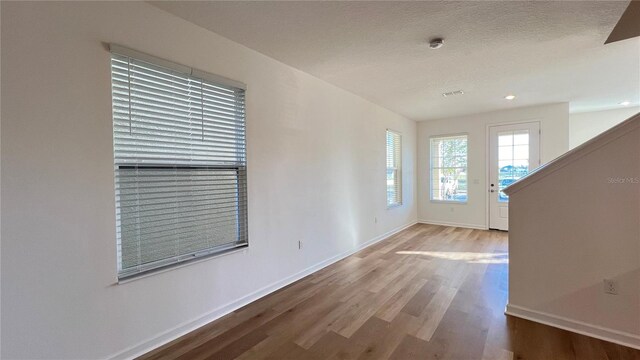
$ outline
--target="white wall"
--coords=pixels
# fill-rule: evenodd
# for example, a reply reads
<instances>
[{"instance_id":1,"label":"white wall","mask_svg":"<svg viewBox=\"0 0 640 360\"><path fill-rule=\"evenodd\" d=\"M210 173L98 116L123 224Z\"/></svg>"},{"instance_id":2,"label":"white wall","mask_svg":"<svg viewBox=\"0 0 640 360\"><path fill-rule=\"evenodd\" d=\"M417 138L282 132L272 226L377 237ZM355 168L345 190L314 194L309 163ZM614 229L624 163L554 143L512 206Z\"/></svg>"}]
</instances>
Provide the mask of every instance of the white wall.
<instances>
[{"instance_id":1,"label":"white wall","mask_svg":"<svg viewBox=\"0 0 640 360\"><path fill-rule=\"evenodd\" d=\"M140 343L133 351L143 350L217 316L270 289L289 281L306 269L356 249L364 243L416 221L415 167L416 123L333 86L141 2L73 3L2 2L1 36L2 116L1 148L2 174L1 330L2 358L100 358L113 356ZM247 121L249 224L249 250L212 259L117 286L110 79L110 55L104 45L111 42L247 83ZM385 201L385 128L397 129L403 133L403 206L387 211ZM304 248L298 251L297 240L304 240Z\"/></svg>"},{"instance_id":2,"label":"white wall","mask_svg":"<svg viewBox=\"0 0 640 360\"><path fill-rule=\"evenodd\" d=\"M509 298L508 313L559 326L640 348L640 115L635 120L594 141L584 148L580 148L526 180L510 192L509 273ZM614 279L618 285L618 295L604 294L603 279Z\"/></svg>"},{"instance_id":3,"label":"white wall","mask_svg":"<svg viewBox=\"0 0 640 360\"><path fill-rule=\"evenodd\" d=\"M640 112L640 107L626 107L624 108L592 112L578 113L570 114L569 119L569 143L571 149L592 138L615 125Z\"/></svg>"},{"instance_id":4,"label":"white wall","mask_svg":"<svg viewBox=\"0 0 640 360\"><path fill-rule=\"evenodd\" d=\"M418 217L420 221L430 223L481 228L488 228L486 207L487 189L487 125L515 122L539 121L541 125L541 160L544 164L568 150L568 103L561 103L541 106L529 107L422 122L418 123L418 192L419 200ZM439 203L430 201L429 186L429 138L437 135L456 134L463 133L468 134L468 192L469 198L466 204Z\"/></svg>"}]
</instances>

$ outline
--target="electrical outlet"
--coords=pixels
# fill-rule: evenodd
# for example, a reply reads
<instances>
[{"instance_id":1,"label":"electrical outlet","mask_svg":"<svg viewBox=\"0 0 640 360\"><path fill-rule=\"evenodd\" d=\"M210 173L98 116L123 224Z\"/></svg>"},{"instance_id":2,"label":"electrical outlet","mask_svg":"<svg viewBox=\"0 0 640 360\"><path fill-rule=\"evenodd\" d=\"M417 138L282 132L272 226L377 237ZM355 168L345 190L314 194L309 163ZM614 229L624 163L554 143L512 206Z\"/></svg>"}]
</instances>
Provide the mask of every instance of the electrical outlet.
<instances>
[{"instance_id":1,"label":"electrical outlet","mask_svg":"<svg viewBox=\"0 0 640 360\"><path fill-rule=\"evenodd\" d=\"M298 244L299 250L301 250L303 246L303 242L300 240L299 239Z\"/></svg>"},{"instance_id":2,"label":"electrical outlet","mask_svg":"<svg viewBox=\"0 0 640 360\"><path fill-rule=\"evenodd\" d=\"M616 295L618 294L618 284L616 281L609 279L604 279L603 281L604 287L603 291L607 294Z\"/></svg>"},{"instance_id":3,"label":"electrical outlet","mask_svg":"<svg viewBox=\"0 0 640 360\"><path fill-rule=\"evenodd\" d=\"M377 217L374 217L374 223L378 224L377 223L378 221Z\"/></svg>"}]
</instances>

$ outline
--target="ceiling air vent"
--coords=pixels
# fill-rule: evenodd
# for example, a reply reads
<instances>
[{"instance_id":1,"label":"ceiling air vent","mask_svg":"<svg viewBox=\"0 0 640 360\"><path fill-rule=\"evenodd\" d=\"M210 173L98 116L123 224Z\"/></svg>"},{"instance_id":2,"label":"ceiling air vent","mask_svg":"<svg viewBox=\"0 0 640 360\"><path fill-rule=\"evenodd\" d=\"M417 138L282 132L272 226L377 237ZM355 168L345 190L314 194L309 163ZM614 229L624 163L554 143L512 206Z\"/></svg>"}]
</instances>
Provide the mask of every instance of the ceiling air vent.
<instances>
[{"instance_id":1,"label":"ceiling air vent","mask_svg":"<svg viewBox=\"0 0 640 360\"><path fill-rule=\"evenodd\" d=\"M443 97L447 97L459 95L463 95L464 93L464 91L462 90L458 90L454 91L448 92L442 94Z\"/></svg>"}]
</instances>

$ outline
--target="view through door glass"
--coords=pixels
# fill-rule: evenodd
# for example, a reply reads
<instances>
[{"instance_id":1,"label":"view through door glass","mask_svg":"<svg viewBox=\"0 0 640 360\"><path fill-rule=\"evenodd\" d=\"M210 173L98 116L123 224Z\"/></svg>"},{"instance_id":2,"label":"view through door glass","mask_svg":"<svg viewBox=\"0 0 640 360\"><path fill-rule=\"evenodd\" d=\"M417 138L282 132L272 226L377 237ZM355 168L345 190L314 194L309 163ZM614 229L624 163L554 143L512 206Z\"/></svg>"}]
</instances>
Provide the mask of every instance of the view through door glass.
<instances>
[{"instance_id":1,"label":"view through door glass","mask_svg":"<svg viewBox=\"0 0 640 360\"><path fill-rule=\"evenodd\" d=\"M504 131L498 132L498 201L503 202L508 202L508 197L502 190L519 179L527 175L530 169L529 164L529 130L517 130L515 131Z\"/></svg>"}]
</instances>

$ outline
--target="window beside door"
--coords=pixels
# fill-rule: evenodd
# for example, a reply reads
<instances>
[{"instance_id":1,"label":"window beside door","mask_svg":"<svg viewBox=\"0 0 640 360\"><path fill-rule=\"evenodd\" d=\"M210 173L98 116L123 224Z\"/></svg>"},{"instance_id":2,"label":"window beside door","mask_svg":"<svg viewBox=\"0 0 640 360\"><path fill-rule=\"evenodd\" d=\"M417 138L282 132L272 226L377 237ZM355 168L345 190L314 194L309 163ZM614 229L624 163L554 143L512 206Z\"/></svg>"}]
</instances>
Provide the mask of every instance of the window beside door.
<instances>
[{"instance_id":1,"label":"window beside door","mask_svg":"<svg viewBox=\"0 0 640 360\"><path fill-rule=\"evenodd\" d=\"M401 135L397 132L390 130L386 130L386 169L387 191L387 208L398 206L402 204L402 174L401 170L402 156L402 142Z\"/></svg>"},{"instance_id":2,"label":"window beside door","mask_svg":"<svg viewBox=\"0 0 640 360\"><path fill-rule=\"evenodd\" d=\"M468 142L467 135L454 135L450 136L439 136L430 138L430 165L431 201L437 201L463 203L468 201L467 163L468 151Z\"/></svg>"}]
</instances>

